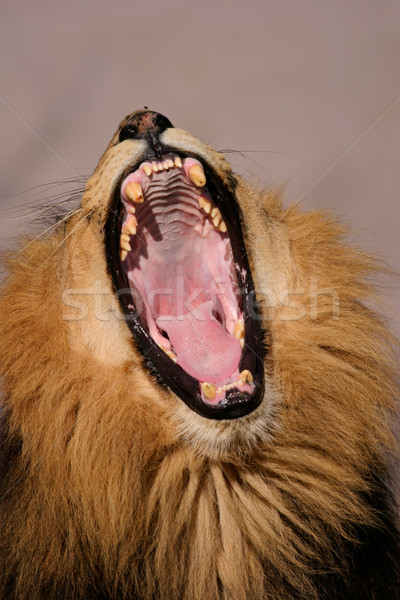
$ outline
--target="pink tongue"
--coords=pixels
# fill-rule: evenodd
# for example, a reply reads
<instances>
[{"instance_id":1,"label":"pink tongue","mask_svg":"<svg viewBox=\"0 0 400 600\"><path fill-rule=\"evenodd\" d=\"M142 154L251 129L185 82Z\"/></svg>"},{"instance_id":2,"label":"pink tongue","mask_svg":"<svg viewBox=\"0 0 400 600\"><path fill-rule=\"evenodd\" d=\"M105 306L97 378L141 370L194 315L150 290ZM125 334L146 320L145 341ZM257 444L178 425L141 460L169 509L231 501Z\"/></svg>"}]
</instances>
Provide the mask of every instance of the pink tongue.
<instances>
[{"instance_id":1,"label":"pink tongue","mask_svg":"<svg viewBox=\"0 0 400 600\"><path fill-rule=\"evenodd\" d=\"M168 316L164 315L156 320L158 327L166 331L177 356L177 362L188 374L202 382L219 383L224 381L238 369L242 349L239 341L231 336L225 329L212 315L212 302L208 301L199 306L192 312L178 316Z\"/></svg>"}]
</instances>

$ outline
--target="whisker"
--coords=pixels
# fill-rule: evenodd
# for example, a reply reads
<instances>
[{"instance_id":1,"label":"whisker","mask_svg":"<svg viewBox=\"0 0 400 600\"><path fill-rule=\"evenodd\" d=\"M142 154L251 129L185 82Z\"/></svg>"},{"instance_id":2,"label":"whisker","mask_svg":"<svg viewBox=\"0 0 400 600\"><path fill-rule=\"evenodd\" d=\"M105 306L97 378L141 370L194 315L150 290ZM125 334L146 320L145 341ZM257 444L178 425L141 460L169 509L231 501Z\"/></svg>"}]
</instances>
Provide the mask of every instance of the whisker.
<instances>
[{"instance_id":1,"label":"whisker","mask_svg":"<svg viewBox=\"0 0 400 600\"><path fill-rule=\"evenodd\" d=\"M80 207L78 207L73 210L69 211L64 217L60 219L56 222L51 225L42 232L23 247L18 253L19 254L29 247L33 243L41 238L47 234L52 232L61 224L80 211ZM27 262L34 256L36 252L35 251Z\"/></svg>"},{"instance_id":2,"label":"whisker","mask_svg":"<svg viewBox=\"0 0 400 600\"><path fill-rule=\"evenodd\" d=\"M43 217L45 212L49 211L55 208L56 207L46 207L45 209L37 212L28 213L24 215L22 215L15 217L11 217L7 219L3 219L2 222L9 222L26 219L30 217L35 217L33 216L38 215L38 217L34 220L37 220L42 217Z\"/></svg>"},{"instance_id":3,"label":"whisker","mask_svg":"<svg viewBox=\"0 0 400 600\"><path fill-rule=\"evenodd\" d=\"M252 160L245 155L251 153L269 154L273 154L286 156L294 159L297 157L289 153L283 151L261 150L249 150L227 149L222 149L218 151L224 154L238 154L247 159Z\"/></svg>"},{"instance_id":4,"label":"whisker","mask_svg":"<svg viewBox=\"0 0 400 600\"><path fill-rule=\"evenodd\" d=\"M74 178L69 179L65 179L53 182L41 184L32 187L22 191L9 194L2 194L2 198L6 200L9 199L27 196L28 194L33 193L33 195L42 194L45 189L46 192L55 188L60 187L66 185L83 185L86 181L86 177L82 175L82 176Z\"/></svg>"},{"instance_id":5,"label":"whisker","mask_svg":"<svg viewBox=\"0 0 400 600\"><path fill-rule=\"evenodd\" d=\"M43 197L32 202L26 202L18 206L8 207L0 209L0 212L5 213L24 216L22 215L28 211L46 211L52 208L55 209L59 206L62 206L70 202L74 202L81 197L83 193L83 189L69 190L55 196L54 195Z\"/></svg>"},{"instance_id":6,"label":"whisker","mask_svg":"<svg viewBox=\"0 0 400 600\"><path fill-rule=\"evenodd\" d=\"M42 264L43 265L50 259L65 242L70 235L74 233L81 223L94 212L95 208L94 208L89 211L89 212L84 214L81 218L67 235L65 235L60 243L46 259Z\"/></svg>"}]
</instances>

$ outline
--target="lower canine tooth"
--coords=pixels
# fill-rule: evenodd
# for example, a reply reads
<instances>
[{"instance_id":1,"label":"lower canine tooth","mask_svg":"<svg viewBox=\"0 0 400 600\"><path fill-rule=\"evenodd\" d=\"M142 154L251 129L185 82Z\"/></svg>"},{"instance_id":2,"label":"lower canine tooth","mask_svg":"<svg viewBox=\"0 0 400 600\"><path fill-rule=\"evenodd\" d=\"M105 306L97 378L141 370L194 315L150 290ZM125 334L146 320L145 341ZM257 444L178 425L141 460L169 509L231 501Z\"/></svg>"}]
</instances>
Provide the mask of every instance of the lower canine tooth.
<instances>
[{"instance_id":1,"label":"lower canine tooth","mask_svg":"<svg viewBox=\"0 0 400 600\"><path fill-rule=\"evenodd\" d=\"M189 179L193 182L195 186L199 187L203 187L206 183L206 178L202 166L195 164L189 168L188 175Z\"/></svg>"},{"instance_id":2,"label":"lower canine tooth","mask_svg":"<svg viewBox=\"0 0 400 600\"><path fill-rule=\"evenodd\" d=\"M217 390L215 386L213 384L205 382L201 384L202 391L205 397L210 400L214 399L216 395Z\"/></svg>"},{"instance_id":3,"label":"lower canine tooth","mask_svg":"<svg viewBox=\"0 0 400 600\"><path fill-rule=\"evenodd\" d=\"M132 182L131 180L125 187L125 194L130 201L137 203L143 203L144 198L143 197L143 193L141 185L137 182Z\"/></svg>"},{"instance_id":4,"label":"lower canine tooth","mask_svg":"<svg viewBox=\"0 0 400 600\"><path fill-rule=\"evenodd\" d=\"M252 383L253 381L253 377L250 371L248 370L244 370L240 373L239 377L239 381L240 381L244 383Z\"/></svg>"},{"instance_id":5,"label":"lower canine tooth","mask_svg":"<svg viewBox=\"0 0 400 600\"><path fill-rule=\"evenodd\" d=\"M198 199L200 205L207 214L209 214L212 206L211 201L206 198L202 197L199 197L199 201Z\"/></svg>"}]
</instances>

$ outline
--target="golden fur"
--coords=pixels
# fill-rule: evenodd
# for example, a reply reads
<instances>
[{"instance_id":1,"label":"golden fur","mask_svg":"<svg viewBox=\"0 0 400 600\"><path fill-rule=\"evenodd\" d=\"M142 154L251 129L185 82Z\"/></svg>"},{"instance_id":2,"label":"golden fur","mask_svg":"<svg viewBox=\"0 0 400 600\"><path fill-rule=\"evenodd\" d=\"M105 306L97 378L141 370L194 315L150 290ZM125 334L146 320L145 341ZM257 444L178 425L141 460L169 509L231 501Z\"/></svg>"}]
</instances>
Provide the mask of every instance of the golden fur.
<instances>
[{"instance_id":1,"label":"golden fur","mask_svg":"<svg viewBox=\"0 0 400 600\"><path fill-rule=\"evenodd\" d=\"M45 588L52 599L54 590L72 580L76 597L84 597L89 573L97 573L104 593L122 595L135 588L139 600L285 600L292 588L309 600L318 597L311 575L320 568L320 561L335 568L334 549L354 535L354 527L377 519L362 498L369 488L368 471L380 468L392 446L390 424L396 392L391 340L381 320L366 306L373 292L370 282L377 268L372 260L343 242L344 227L322 212L303 213L297 206L283 207L278 193L256 190L238 177L236 194L243 216L243 231L261 310L269 351L265 366L266 392L262 406L244 419L211 422L194 413L168 390L160 388L147 370L115 299L105 260L103 228L114 183L142 147L132 139L117 145L115 136L85 188L81 209L47 239L25 240L19 253L8 261L9 276L0 303L0 357L5 409L9 424L9 439L22 439L22 455L7 475L3 504L7 520L3 538L16 540L5 561L5 574L18 573L16 598L35 600ZM163 134L178 147L203 155L229 186L230 166L220 154L176 128Z\"/></svg>"}]
</instances>

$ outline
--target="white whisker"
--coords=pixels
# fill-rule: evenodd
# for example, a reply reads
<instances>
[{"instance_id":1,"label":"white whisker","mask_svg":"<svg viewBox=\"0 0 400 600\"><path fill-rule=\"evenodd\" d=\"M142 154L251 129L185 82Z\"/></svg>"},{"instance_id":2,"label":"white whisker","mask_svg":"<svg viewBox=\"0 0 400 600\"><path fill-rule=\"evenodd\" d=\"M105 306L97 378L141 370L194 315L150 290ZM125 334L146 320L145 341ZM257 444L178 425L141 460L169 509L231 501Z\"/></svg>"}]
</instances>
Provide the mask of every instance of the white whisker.
<instances>
[{"instance_id":1,"label":"white whisker","mask_svg":"<svg viewBox=\"0 0 400 600\"><path fill-rule=\"evenodd\" d=\"M58 226L80 211L80 207L68 212L64 217L58 220L58 221L47 228L22 248L22 249L18 254L22 252L27 249L30 245L44 236L49 232L50 233L54 231ZM32 258L35 254L34 252L30 258ZM29 259L27 262L31 261Z\"/></svg>"},{"instance_id":2,"label":"white whisker","mask_svg":"<svg viewBox=\"0 0 400 600\"><path fill-rule=\"evenodd\" d=\"M68 234L64 236L61 242L53 251L42 264L43 266L48 261L65 242L70 235L72 235L82 222L93 213L95 209L93 208L89 213L85 213Z\"/></svg>"}]
</instances>

